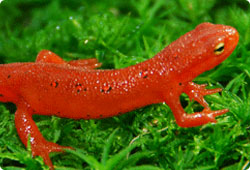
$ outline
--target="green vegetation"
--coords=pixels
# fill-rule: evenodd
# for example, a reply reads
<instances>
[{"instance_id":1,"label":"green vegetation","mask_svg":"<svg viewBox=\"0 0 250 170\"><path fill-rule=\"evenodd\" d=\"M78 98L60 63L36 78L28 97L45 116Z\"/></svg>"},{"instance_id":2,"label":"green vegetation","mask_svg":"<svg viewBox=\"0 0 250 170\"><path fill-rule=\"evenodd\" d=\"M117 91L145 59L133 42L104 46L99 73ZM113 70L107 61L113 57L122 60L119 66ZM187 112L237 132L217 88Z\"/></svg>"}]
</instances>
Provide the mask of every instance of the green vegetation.
<instances>
[{"instance_id":1,"label":"green vegetation","mask_svg":"<svg viewBox=\"0 0 250 170\"><path fill-rule=\"evenodd\" d=\"M35 121L46 139L59 144L78 148L74 151L67 151L63 154L59 153L52 153L51 158L56 169L60 170L93 169L131 169L138 170L147 169L158 170L162 169L177 170L220 170L239 170L249 168L250 152L250 131L249 126L250 116L250 4L244 0L225 1L212 0L117 0L113 1L107 0L80 1L76 0L67 1L63 0L4 0L0 5L0 63L34 61L38 52L42 49L48 49L68 60L83 58L96 58L103 63L102 68L123 68L150 58L181 35L195 28L199 23L208 22L230 25L236 28L240 34L239 44L233 54L224 62L216 68L201 75L195 81L200 84L207 83L211 86L223 87L224 91L220 94L215 94L205 97L213 109L229 108L230 112L218 118L218 124L210 124L194 128L181 128L176 125L170 109L167 105L161 104L153 105L142 108L121 116L100 120L78 120L64 119L56 117L34 116ZM0 104L0 167L6 170L41 169L48 169L40 157L32 158L30 149L26 149L18 137L14 123L15 106L8 104ZM187 96L183 95L182 100L188 113L201 107L195 102L190 102Z\"/></svg>"}]
</instances>

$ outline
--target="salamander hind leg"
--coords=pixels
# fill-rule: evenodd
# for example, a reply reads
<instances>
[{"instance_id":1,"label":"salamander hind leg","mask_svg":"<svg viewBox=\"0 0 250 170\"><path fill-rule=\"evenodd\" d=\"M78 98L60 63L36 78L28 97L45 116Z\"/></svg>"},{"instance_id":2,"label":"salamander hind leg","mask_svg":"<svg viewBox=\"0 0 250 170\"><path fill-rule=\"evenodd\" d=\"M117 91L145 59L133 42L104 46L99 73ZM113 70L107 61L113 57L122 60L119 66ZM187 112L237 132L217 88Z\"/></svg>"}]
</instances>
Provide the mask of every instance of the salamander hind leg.
<instances>
[{"instance_id":1,"label":"salamander hind leg","mask_svg":"<svg viewBox=\"0 0 250 170\"><path fill-rule=\"evenodd\" d=\"M186 113L182 107L178 97L174 99L172 97L170 101L169 99L166 103L168 104L172 111L176 120L177 124L182 127L193 127L203 125L211 122L212 123L216 123L216 117L225 113L228 112L228 109L219 110L215 111L211 111L208 107L208 109L205 108L202 112L197 112L189 114Z\"/></svg>"},{"instance_id":2,"label":"salamander hind leg","mask_svg":"<svg viewBox=\"0 0 250 170\"><path fill-rule=\"evenodd\" d=\"M84 59L74 60L67 62L69 64L73 66L81 67L87 69L93 69L101 67L102 63L98 62L98 60L94 58L89 58L91 59Z\"/></svg>"},{"instance_id":3,"label":"salamander hind leg","mask_svg":"<svg viewBox=\"0 0 250 170\"><path fill-rule=\"evenodd\" d=\"M37 56L36 61L37 62L50 63L70 65L70 66L79 67L83 69L94 69L100 67L102 64L96 59L95 58L87 59L72 60L67 62L68 61L65 61L60 57L54 53L48 50L41 50Z\"/></svg>"},{"instance_id":4,"label":"salamander hind leg","mask_svg":"<svg viewBox=\"0 0 250 170\"><path fill-rule=\"evenodd\" d=\"M36 60L36 62L51 63L62 64L66 64L66 62L64 60L54 53L48 50L41 50L38 54Z\"/></svg>"},{"instance_id":5,"label":"salamander hind leg","mask_svg":"<svg viewBox=\"0 0 250 170\"><path fill-rule=\"evenodd\" d=\"M49 153L52 152L63 152L63 149L72 149L71 147L61 146L57 144L50 142L46 141L46 140L42 135L39 130L32 118L32 115L25 105L18 105L17 110L15 114L15 123L18 134L22 142L25 146L27 146L27 142L29 138L31 146L33 156L40 156L44 159L45 164L49 166L50 170L54 170L53 164L52 163L49 157Z\"/></svg>"}]
</instances>

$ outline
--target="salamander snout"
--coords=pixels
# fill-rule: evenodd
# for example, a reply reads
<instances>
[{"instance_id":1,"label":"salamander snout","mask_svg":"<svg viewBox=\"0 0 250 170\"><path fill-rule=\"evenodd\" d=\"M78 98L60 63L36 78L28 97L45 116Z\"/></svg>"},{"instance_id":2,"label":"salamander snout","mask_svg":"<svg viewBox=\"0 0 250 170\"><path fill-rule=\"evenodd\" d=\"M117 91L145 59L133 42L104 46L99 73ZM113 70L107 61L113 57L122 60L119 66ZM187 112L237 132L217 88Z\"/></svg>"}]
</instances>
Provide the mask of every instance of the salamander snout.
<instances>
[{"instance_id":1,"label":"salamander snout","mask_svg":"<svg viewBox=\"0 0 250 170\"><path fill-rule=\"evenodd\" d=\"M229 43L233 46L236 46L239 40L239 35L238 31L234 28L230 26L225 26L225 29L224 30L227 35L227 40L231 42Z\"/></svg>"}]
</instances>

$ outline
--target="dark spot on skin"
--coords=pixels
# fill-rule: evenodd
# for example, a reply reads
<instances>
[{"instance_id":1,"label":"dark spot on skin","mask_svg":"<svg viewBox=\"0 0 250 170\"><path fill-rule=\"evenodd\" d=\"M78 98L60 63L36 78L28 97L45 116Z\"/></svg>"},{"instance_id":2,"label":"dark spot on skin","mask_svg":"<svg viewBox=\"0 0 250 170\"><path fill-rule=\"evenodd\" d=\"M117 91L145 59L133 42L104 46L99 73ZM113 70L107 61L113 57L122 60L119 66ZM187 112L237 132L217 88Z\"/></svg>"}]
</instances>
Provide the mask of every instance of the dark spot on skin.
<instances>
[{"instance_id":1,"label":"dark spot on skin","mask_svg":"<svg viewBox=\"0 0 250 170\"><path fill-rule=\"evenodd\" d=\"M82 85L79 83L77 83L75 87L76 87L77 91L77 93L81 93L80 92L82 89Z\"/></svg>"},{"instance_id":2,"label":"dark spot on skin","mask_svg":"<svg viewBox=\"0 0 250 170\"><path fill-rule=\"evenodd\" d=\"M98 117L102 118L104 116L102 114Z\"/></svg>"},{"instance_id":3,"label":"dark spot on skin","mask_svg":"<svg viewBox=\"0 0 250 170\"><path fill-rule=\"evenodd\" d=\"M7 78L10 78L11 76L12 75L8 75Z\"/></svg>"},{"instance_id":4,"label":"dark spot on skin","mask_svg":"<svg viewBox=\"0 0 250 170\"><path fill-rule=\"evenodd\" d=\"M140 73L141 77L145 79L146 78L148 77L148 71L146 70L141 72Z\"/></svg>"},{"instance_id":5,"label":"dark spot on skin","mask_svg":"<svg viewBox=\"0 0 250 170\"><path fill-rule=\"evenodd\" d=\"M50 85L53 87L57 88L59 84L56 80L54 83L53 81Z\"/></svg>"},{"instance_id":6,"label":"dark spot on skin","mask_svg":"<svg viewBox=\"0 0 250 170\"><path fill-rule=\"evenodd\" d=\"M77 82L76 87L82 86L80 83L78 83Z\"/></svg>"},{"instance_id":7,"label":"dark spot on skin","mask_svg":"<svg viewBox=\"0 0 250 170\"><path fill-rule=\"evenodd\" d=\"M108 92L112 90L112 87L109 87L107 91Z\"/></svg>"},{"instance_id":8,"label":"dark spot on skin","mask_svg":"<svg viewBox=\"0 0 250 170\"><path fill-rule=\"evenodd\" d=\"M57 112L57 114L60 114L62 112Z\"/></svg>"},{"instance_id":9,"label":"dark spot on skin","mask_svg":"<svg viewBox=\"0 0 250 170\"><path fill-rule=\"evenodd\" d=\"M112 87L107 87L109 86L105 87L102 89L101 88L101 92L105 92L109 93L112 89Z\"/></svg>"},{"instance_id":10,"label":"dark spot on skin","mask_svg":"<svg viewBox=\"0 0 250 170\"><path fill-rule=\"evenodd\" d=\"M89 113L88 115L87 113L87 117L90 117Z\"/></svg>"},{"instance_id":11,"label":"dark spot on skin","mask_svg":"<svg viewBox=\"0 0 250 170\"><path fill-rule=\"evenodd\" d=\"M182 83L180 81L179 86L182 86Z\"/></svg>"},{"instance_id":12,"label":"dark spot on skin","mask_svg":"<svg viewBox=\"0 0 250 170\"><path fill-rule=\"evenodd\" d=\"M0 97L3 97L5 95L1 94L0 93Z\"/></svg>"},{"instance_id":13,"label":"dark spot on skin","mask_svg":"<svg viewBox=\"0 0 250 170\"><path fill-rule=\"evenodd\" d=\"M178 56L174 56L174 59L178 59L179 57Z\"/></svg>"},{"instance_id":14,"label":"dark spot on skin","mask_svg":"<svg viewBox=\"0 0 250 170\"><path fill-rule=\"evenodd\" d=\"M85 91L87 91L87 88L82 89Z\"/></svg>"},{"instance_id":15,"label":"dark spot on skin","mask_svg":"<svg viewBox=\"0 0 250 170\"><path fill-rule=\"evenodd\" d=\"M55 89L58 85L58 82L55 82L56 86L55 84Z\"/></svg>"}]
</instances>

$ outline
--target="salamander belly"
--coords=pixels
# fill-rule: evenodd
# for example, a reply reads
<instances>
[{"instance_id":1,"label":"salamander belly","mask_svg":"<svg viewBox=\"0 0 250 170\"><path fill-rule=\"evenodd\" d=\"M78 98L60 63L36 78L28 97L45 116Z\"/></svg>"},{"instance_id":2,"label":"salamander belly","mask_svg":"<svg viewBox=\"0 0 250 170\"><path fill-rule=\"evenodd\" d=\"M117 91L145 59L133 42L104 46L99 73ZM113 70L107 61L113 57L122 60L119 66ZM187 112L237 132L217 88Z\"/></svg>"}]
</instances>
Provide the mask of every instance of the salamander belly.
<instances>
[{"instance_id":1,"label":"salamander belly","mask_svg":"<svg viewBox=\"0 0 250 170\"><path fill-rule=\"evenodd\" d=\"M145 91L133 91L122 94L116 92L114 88L112 92L108 93L96 90L90 91L92 90L86 91L82 90L80 94L68 92L60 92L52 90L46 91L39 91L35 89L30 89L26 95L26 101L30 101L32 103L28 103L33 107L35 113L45 115L55 115L60 117L64 117L78 119L90 119L110 117L124 113L153 103L157 103L161 102L157 97L149 93L145 93ZM85 94L82 92L87 92Z\"/></svg>"},{"instance_id":2,"label":"salamander belly","mask_svg":"<svg viewBox=\"0 0 250 170\"><path fill-rule=\"evenodd\" d=\"M55 115L60 117L64 117L77 119L84 118L82 119L101 118L108 117L123 113L154 103L163 102L158 96L163 96L157 92L151 90L158 89L152 85L155 81L145 76L144 78L136 71L135 73L124 70L122 71L119 70L115 72L111 70L109 71L85 71L71 67L71 70L67 70L63 68L52 65L46 68L46 72L42 71L34 76L33 74L29 74L30 77L22 84L21 93L25 101L29 101L29 105L31 106L35 113L43 115ZM39 66L37 69L41 69Z\"/></svg>"},{"instance_id":3,"label":"salamander belly","mask_svg":"<svg viewBox=\"0 0 250 170\"><path fill-rule=\"evenodd\" d=\"M109 117L124 113L147 105L152 104L148 98L142 95L141 96L143 97L133 96L125 96L118 98L120 97L110 96L99 96L95 95L97 96L93 98L87 97L80 97L68 98L70 97L65 98L63 97L56 101L43 101L43 107L41 108L48 108L45 110L40 110L40 112L44 112L46 114L52 114L56 115L60 117L64 117L78 119L82 118L83 119L87 119L102 118Z\"/></svg>"}]
</instances>

